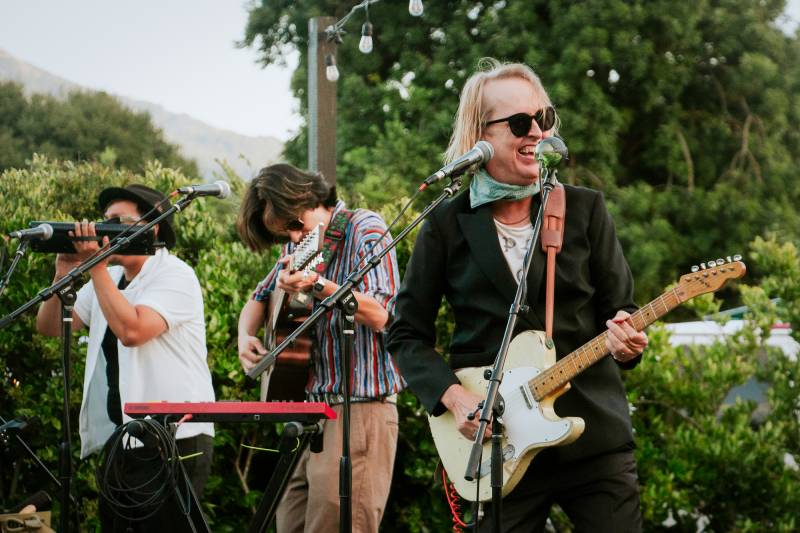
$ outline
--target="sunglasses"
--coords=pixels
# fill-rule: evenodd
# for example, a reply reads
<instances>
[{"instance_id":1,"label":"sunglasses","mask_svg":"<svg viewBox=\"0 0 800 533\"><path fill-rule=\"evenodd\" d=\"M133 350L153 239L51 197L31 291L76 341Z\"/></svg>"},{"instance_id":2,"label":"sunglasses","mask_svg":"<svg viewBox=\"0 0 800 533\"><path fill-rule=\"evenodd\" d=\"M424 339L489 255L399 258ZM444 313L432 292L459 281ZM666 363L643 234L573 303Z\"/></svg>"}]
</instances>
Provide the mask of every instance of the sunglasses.
<instances>
[{"instance_id":1,"label":"sunglasses","mask_svg":"<svg viewBox=\"0 0 800 533\"><path fill-rule=\"evenodd\" d=\"M525 137L529 132L534 120L542 132L552 129L555 124L555 111L552 106L548 106L531 115L524 113L518 113L507 117L486 122L484 126L502 122L508 122L511 133L517 137Z\"/></svg>"},{"instance_id":2,"label":"sunglasses","mask_svg":"<svg viewBox=\"0 0 800 533\"><path fill-rule=\"evenodd\" d=\"M286 232L302 231L306 225L301 219L297 218L299 219L292 220L285 224L284 228Z\"/></svg>"},{"instance_id":3,"label":"sunglasses","mask_svg":"<svg viewBox=\"0 0 800 533\"><path fill-rule=\"evenodd\" d=\"M137 224L143 221L142 217L137 217L126 215L121 215L108 218L100 222L102 224Z\"/></svg>"}]
</instances>

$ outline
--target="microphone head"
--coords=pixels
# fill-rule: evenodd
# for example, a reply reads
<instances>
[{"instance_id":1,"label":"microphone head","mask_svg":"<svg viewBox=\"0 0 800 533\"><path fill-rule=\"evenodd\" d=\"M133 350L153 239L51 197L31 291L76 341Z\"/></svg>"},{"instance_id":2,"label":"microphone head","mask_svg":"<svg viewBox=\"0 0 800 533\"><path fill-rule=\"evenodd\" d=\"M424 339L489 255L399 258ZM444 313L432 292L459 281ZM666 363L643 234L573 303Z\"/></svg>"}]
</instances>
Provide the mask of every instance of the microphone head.
<instances>
[{"instance_id":1,"label":"microphone head","mask_svg":"<svg viewBox=\"0 0 800 533\"><path fill-rule=\"evenodd\" d=\"M214 183L220 188L220 192L217 198L224 199L229 197L231 193L231 188L227 181L219 180Z\"/></svg>"},{"instance_id":2,"label":"microphone head","mask_svg":"<svg viewBox=\"0 0 800 533\"><path fill-rule=\"evenodd\" d=\"M543 139L537 145L535 151L536 158L544 168L555 168L564 159L568 159L568 150L564 141L559 137L554 135Z\"/></svg>"},{"instance_id":3,"label":"microphone head","mask_svg":"<svg viewBox=\"0 0 800 533\"><path fill-rule=\"evenodd\" d=\"M482 153L482 158L479 164L485 164L493 158L494 152L493 146L488 142L484 140L481 140L476 143L474 148L478 149Z\"/></svg>"},{"instance_id":4,"label":"microphone head","mask_svg":"<svg viewBox=\"0 0 800 533\"><path fill-rule=\"evenodd\" d=\"M54 232L53 228L50 224L44 223L38 226L42 231L42 235L41 239L44 240L48 240L53 236L53 232Z\"/></svg>"}]
</instances>

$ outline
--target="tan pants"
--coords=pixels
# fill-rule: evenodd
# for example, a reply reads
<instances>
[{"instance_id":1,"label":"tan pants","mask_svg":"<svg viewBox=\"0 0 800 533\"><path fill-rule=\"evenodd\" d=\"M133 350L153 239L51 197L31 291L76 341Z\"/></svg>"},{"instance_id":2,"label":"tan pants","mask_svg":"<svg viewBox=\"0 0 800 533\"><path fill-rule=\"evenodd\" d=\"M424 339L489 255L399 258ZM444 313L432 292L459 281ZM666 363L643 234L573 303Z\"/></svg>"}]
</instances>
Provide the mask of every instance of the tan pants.
<instances>
[{"instance_id":1,"label":"tan pants","mask_svg":"<svg viewBox=\"0 0 800 533\"><path fill-rule=\"evenodd\" d=\"M376 533L388 500L396 449L398 430L398 416L396 405L392 403L371 402L351 404L350 429L350 446L352 470L352 531L358 533ZM342 439L341 421L342 405L333 407L338 419L326 421L323 436L323 452L311 454L307 449L299 461L277 511L276 520L278 533L339 533L339 467Z\"/></svg>"}]
</instances>

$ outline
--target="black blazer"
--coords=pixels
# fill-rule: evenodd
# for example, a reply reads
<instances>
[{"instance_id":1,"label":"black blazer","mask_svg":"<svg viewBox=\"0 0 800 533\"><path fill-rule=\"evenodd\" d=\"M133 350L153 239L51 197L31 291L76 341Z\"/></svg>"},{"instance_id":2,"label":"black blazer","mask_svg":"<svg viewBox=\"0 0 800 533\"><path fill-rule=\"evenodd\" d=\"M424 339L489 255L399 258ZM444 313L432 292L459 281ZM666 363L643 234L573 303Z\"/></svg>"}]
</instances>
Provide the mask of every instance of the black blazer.
<instances>
[{"instance_id":1,"label":"black blazer","mask_svg":"<svg viewBox=\"0 0 800 533\"><path fill-rule=\"evenodd\" d=\"M502 253L489 204L471 209L467 191L440 205L422 225L397 299L396 318L389 331L388 348L395 357L406 381L428 411L436 416L445 411L439 400L446 389L458 381L451 369L492 364L499 347L517 285ZM619 309L634 312L632 276L616 236L613 222L605 206L602 193L587 188L565 185L567 207L563 247L557 258L555 289L554 337L559 359L606 330L605 321L613 317ZM559 416L580 416L586 420L586 432L574 443L556 450L561 459L568 460L594 455L622 447L632 442L630 417L618 365L608 356L573 380L571 390L556 401L555 408ZM545 315L544 302L545 255L537 245L527 282L530 311L520 316L515 334L528 329L544 330ZM435 349L435 322L443 295L454 311L455 327L450 347L449 364ZM538 194L532 203L531 215L534 220L539 207ZM624 366L631 367L638 363L638 358Z\"/></svg>"}]
</instances>

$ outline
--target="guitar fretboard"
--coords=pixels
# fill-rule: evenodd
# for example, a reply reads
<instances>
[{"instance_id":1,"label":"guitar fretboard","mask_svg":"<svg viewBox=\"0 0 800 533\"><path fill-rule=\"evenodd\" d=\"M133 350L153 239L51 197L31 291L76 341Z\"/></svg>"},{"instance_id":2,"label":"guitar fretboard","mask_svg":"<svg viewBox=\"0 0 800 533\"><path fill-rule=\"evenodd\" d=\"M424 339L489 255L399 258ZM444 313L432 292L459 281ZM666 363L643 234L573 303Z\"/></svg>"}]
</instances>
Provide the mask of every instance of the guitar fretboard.
<instances>
[{"instance_id":1,"label":"guitar fretboard","mask_svg":"<svg viewBox=\"0 0 800 533\"><path fill-rule=\"evenodd\" d=\"M606 340L608 332L606 331L566 356L527 383L536 401L540 401L565 385L576 376L609 354L606 344ZM641 331L658 319L682 303L677 288L663 294L631 315L628 321L637 331Z\"/></svg>"}]
</instances>

